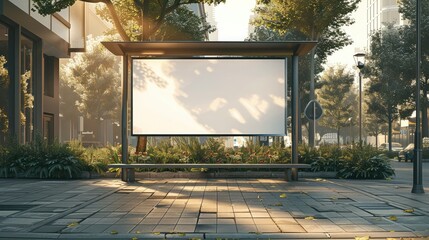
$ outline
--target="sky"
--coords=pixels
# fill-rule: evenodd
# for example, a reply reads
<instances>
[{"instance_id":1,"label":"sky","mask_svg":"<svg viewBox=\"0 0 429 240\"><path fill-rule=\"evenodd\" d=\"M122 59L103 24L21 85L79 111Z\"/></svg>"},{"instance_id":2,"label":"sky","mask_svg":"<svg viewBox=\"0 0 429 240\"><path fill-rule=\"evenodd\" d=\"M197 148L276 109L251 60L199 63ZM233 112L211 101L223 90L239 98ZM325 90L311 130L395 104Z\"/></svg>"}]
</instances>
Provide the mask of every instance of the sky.
<instances>
[{"instance_id":1,"label":"sky","mask_svg":"<svg viewBox=\"0 0 429 240\"><path fill-rule=\"evenodd\" d=\"M243 41L248 36L249 22L249 18L255 5L256 0L230 0L215 7L215 18L217 22L218 36L218 41ZM334 53L332 56L328 57L326 66L333 66L337 64L347 65L350 69L355 65L353 55L358 51L362 51L366 46L366 1L360 1L359 9L352 14L352 16L356 22L351 26L344 28L346 33L350 35L354 42L354 43Z\"/></svg>"}]
</instances>

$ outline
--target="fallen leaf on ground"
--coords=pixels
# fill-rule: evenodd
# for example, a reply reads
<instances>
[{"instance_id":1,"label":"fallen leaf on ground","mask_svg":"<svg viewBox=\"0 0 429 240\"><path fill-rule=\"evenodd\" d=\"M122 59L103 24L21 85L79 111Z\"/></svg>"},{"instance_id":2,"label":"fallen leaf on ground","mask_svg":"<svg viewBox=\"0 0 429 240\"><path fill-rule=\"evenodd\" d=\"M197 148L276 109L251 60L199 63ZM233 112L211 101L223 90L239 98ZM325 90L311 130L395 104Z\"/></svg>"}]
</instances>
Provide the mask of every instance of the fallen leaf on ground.
<instances>
[{"instance_id":1,"label":"fallen leaf on ground","mask_svg":"<svg viewBox=\"0 0 429 240\"><path fill-rule=\"evenodd\" d=\"M158 232L155 232L152 234L156 235L160 235L162 233Z\"/></svg>"},{"instance_id":2,"label":"fallen leaf on ground","mask_svg":"<svg viewBox=\"0 0 429 240\"><path fill-rule=\"evenodd\" d=\"M281 203L276 203L275 206L283 206L283 204Z\"/></svg>"},{"instance_id":3,"label":"fallen leaf on ground","mask_svg":"<svg viewBox=\"0 0 429 240\"><path fill-rule=\"evenodd\" d=\"M388 219L392 221L397 221L397 217L395 216L389 216Z\"/></svg>"},{"instance_id":4,"label":"fallen leaf on ground","mask_svg":"<svg viewBox=\"0 0 429 240\"><path fill-rule=\"evenodd\" d=\"M305 217L305 220L314 220L316 219L312 216L307 216L309 217Z\"/></svg>"},{"instance_id":5,"label":"fallen leaf on ground","mask_svg":"<svg viewBox=\"0 0 429 240\"><path fill-rule=\"evenodd\" d=\"M119 234L118 233L118 231L114 230L113 229L110 233L113 235Z\"/></svg>"},{"instance_id":6,"label":"fallen leaf on ground","mask_svg":"<svg viewBox=\"0 0 429 240\"><path fill-rule=\"evenodd\" d=\"M280 193L280 198L286 198L288 196L284 193L282 193L281 195Z\"/></svg>"},{"instance_id":7,"label":"fallen leaf on ground","mask_svg":"<svg viewBox=\"0 0 429 240\"><path fill-rule=\"evenodd\" d=\"M130 239L132 240L138 240L138 238L137 237L133 237L133 238Z\"/></svg>"},{"instance_id":8,"label":"fallen leaf on ground","mask_svg":"<svg viewBox=\"0 0 429 240\"><path fill-rule=\"evenodd\" d=\"M75 227L79 225L79 223L75 222L73 222L69 224L68 227L70 228Z\"/></svg>"},{"instance_id":9,"label":"fallen leaf on ground","mask_svg":"<svg viewBox=\"0 0 429 240\"><path fill-rule=\"evenodd\" d=\"M414 211L414 209L412 208L403 210L404 212L409 213L413 213Z\"/></svg>"}]
</instances>

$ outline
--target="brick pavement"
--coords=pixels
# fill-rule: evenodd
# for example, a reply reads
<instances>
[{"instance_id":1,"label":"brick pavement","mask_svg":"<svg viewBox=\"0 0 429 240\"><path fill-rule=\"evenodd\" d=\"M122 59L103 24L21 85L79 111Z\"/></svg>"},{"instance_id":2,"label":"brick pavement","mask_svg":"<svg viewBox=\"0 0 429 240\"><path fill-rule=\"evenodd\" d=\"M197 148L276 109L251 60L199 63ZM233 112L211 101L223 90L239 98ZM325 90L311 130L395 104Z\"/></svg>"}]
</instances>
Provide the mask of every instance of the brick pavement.
<instances>
[{"instance_id":1,"label":"brick pavement","mask_svg":"<svg viewBox=\"0 0 429 240\"><path fill-rule=\"evenodd\" d=\"M357 236L368 236L372 238L391 238L429 236L429 200L426 195L410 194L410 186L402 182L382 180L378 181L357 181L310 179L302 179L297 182L286 182L280 179L159 179L143 180L130 185L114 179L102 179L67 181L0 179L0 239L115 239L141 239L164 238L201 239L254 239L277 238L353 239Z\"/></svg>"}]
</instances>

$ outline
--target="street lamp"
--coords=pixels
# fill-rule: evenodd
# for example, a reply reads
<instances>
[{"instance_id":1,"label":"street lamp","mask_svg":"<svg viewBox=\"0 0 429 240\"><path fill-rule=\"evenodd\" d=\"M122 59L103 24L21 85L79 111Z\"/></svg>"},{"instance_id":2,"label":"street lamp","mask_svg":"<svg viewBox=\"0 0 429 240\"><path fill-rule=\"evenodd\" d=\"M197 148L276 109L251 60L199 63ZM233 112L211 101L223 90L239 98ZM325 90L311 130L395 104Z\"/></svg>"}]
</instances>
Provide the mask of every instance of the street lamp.
<instances>
[{"instance_id":1,"label":"street lamp","mask_svg":"<svg viewBox=\"0 0 429 240\"><path fill-rule=\"evenodd\" d=\"M363 53L356 53L354 56L354 58L356 65L359 70L359 144L362 144L362 75L361 71L365 64L365 54Z\"/></svg>"}]
</instances>

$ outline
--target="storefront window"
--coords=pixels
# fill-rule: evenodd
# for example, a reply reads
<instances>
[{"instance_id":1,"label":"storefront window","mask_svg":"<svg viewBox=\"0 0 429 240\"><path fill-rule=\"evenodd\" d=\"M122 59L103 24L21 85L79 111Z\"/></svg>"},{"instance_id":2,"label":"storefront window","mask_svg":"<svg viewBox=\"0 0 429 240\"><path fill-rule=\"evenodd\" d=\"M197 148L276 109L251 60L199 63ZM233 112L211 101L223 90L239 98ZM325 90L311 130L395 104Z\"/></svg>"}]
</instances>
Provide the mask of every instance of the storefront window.
<instances>
[{"instance_id":1,"label":"storefront window","mask_svg":"<svg viewBox=\"0 0 429 240\"><path fill-rule=\"evenodd\" d=\"M29 142L33 140L34 127L33 110L34 106L33 85L32 77L33 59L33 41L23 35L21 38L21 88L21 137L24 142Z\"/></svg>"},{"instance_id":2,"label":"storefront window","mask_svg":"<svg viewBox=\"0 0 429 240\"><path fill-rule=\"evenodd\" d=\"M9 131L9 115L8 117L9 111L9 86L10 82L8 70L8 62L7 64L8 56L8 27L0 23L0 144L6 142Z\"/></svg>"}]
</instances>

